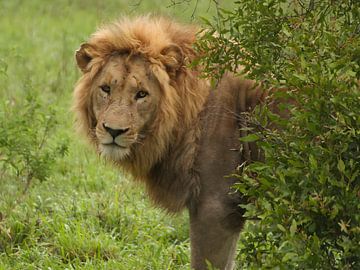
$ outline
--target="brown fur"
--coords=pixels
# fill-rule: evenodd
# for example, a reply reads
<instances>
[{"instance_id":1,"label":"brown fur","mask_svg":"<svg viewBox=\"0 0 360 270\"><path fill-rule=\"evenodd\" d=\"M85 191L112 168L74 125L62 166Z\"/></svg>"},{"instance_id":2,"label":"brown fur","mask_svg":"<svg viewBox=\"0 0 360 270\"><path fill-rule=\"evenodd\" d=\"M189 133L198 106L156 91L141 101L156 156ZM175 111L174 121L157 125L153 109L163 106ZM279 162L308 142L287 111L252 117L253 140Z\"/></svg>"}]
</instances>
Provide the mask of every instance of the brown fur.
<instances>
[{"instance_id":1,"label":"brown fur","mask_svg":"<svg viewBox=\"0 0 360 270\"><path fill-rule=\"evenodd\" d=\"M74 107L79 127L103 155L131 174L134 178L145 183L150 197L159 205L171 212L177 212L187 207L190 213L192 256L192 266L196 269L206 269L205 259L221 269L232 269L237 237L243 223L242 212L237 205L241 199L238 195L229 195L230 189L236 179L224 178L249 156L257 156L257 149L245 144L245 151L239 150L239 126L241 113L254 107L263 97L262 92L254 88L254 82L237 78L230 74L226 74L219 83L216 90L211 91L208 82L198 76L198 70L186 66L197 56L192 48L197 30L194 26L181 25L167 19L144 16L132 20L124 19L100 29L77 51L76 58L79 68L84 72L75 89L74 98ZM107 131L108 127L125 132L121 135L112 138ZM149 93L146 97L138 99L134 97L143 88ZM100 89L103 83L112 87L110 95ZM110 139L123 147L106 146Z\"/></svg>"}]
</instances>

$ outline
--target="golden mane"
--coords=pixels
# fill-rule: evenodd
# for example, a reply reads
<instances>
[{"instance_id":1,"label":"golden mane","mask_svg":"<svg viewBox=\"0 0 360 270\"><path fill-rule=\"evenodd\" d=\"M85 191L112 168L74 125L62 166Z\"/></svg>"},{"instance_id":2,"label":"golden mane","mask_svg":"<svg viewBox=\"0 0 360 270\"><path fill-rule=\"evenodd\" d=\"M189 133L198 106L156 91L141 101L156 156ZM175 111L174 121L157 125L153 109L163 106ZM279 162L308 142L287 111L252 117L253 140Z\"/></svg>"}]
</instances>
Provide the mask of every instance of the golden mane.
<instances>
[{"instance_id":1,"label":"golden mane","mask_svg":"<svg viewBox=\"0 0 360 270\"><path fill-rule=\"evenodd\" d=\"M209 89L208 83L204 80L199 78L198 70L188 66L196 56L193 47L198 29L194 26L179 24L162 17L142 16L134 19L124 18L112 24L103 26L91 36L87 43L83 45L76 55L79 65L83 71L83 75L78 82L74 94L74 109L77 114L77 120L80 130L86 134L92 140L94 126L96 122L92 109L90 90L94 79L110 57L115 54L143 55L151 64L151 70L161 85L163 93L155 128L152 133L139 148L134 148L131 156L127 159L119 162L119 165L127 170L136 178L146 180L148 172L158 161L162 160L172 145L176 145L178 139L183 138L183 133L188 131L195 123L208 95ZM194 143L196 131L188 141ZM83 66L80 62L86 60Z\"/></svg>"}]
</instances>

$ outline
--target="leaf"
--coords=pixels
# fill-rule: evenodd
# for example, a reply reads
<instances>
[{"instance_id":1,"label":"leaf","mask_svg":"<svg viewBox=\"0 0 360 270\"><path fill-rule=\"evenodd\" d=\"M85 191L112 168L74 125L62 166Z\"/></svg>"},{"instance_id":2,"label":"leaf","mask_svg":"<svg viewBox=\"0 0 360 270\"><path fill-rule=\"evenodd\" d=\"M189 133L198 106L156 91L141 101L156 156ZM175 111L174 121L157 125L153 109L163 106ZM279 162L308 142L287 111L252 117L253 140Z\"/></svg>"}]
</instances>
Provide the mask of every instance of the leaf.
<instances>
[{"instance_id":1,"label":"leaf","mask_svg":"<svg viewBox=\"0 0 360 270\"><path fill-rule=\"evenodd\" d=\"M240 138L240 141L245 142L253 142L259 140L259 136L255 134L250 134L246 136Z\"/></svg>"},{"instance_id":2,"label":"leaf","mask_svg":"<svg viewBox=\"0 0 360 270\"><path fill-rule=\"evenodd\" d=\"M350 221L346 222L342 220L339 220L341 221L337 224L340 226L340 230L343 232L348 233L348 229L350 226Z\"/></svg>"},{"instance_id":3,"label":"leaf","mask_svg":"<svg viewBox=\"0 0 360 270\"><path fill-rule=\"evenodd\" d=\"M305 82L306 80L307 82L307 77L305 75L301 74L294 74L292 75L300 80Z\"/></svg>"},{"instance_id":4,"label":"leaf","mask_svg":"<svg viewBox=\"0 0 360 270\"><path fill-rule=\"evenodd\" d=\"M290 232L291 236L294 236L297 230L297 223L295 219L294 220L293 218L292 223L290 227Z\"/></svg>"},{"instance_id":5,"label":"leaf","mask_svg":"<svg viewBox=\"0 0 360 270\"><path fill-rule=\"evenodd\" d=\"M295 258L299 255L293 252L288 252L290 253L286 253L282 259L282 262L286 262L290 260L294 260L292 259Z\"/></svg>"},{"instance_id":6,"label":"leaf","mask_svg":"<svg viewBox=\"0 0 360 270\"><path fill-rule=\"evenodd\" d=\"M205 25L212 26L212 23L206 18L202 16L199 16L200 20L202 20L203 21Z\"/></svg>"},{"instance_id":7,"label":"leaf","mask_svg":"<svg viewBox=\"0 0 360 270\"><path fill-rule=\"evenodd\" d=\"M317 167L317 161L314 157L314 156L310 154L309 158L310 166L313 170L317 169L318 165Z\"/></svg>"},{"instance_id":8,"label":"leaf","mask_svg":"<svg viewBox=\"0 0 360 270\"><path fill-rule=\"evenodd\" d=\"M286 230L284 226L280 224L277 224L277 226L282 232L286 232Z\"/></svg>"},{"instance_id":9,"label":"leaf","mask_svg":"<svg viewBox=\"0 0 360 270\"><path fill-rule=\"evenodd\" d=\"M340 172L343 173L345 172L345 165L342 159L340 158L338 161L337 167Z\"/></svg>"},{"instance_id":10,"label":"leaf","mask_svg":"<svg viewBox=\"0 0 360 270\"><path fill-rule=\"evenodd\" d=\"M331 211L330 218L333 219L337 216L339 212L339 208L338 205L335 204L332 209Z\"/></svg>"}]
</instances>

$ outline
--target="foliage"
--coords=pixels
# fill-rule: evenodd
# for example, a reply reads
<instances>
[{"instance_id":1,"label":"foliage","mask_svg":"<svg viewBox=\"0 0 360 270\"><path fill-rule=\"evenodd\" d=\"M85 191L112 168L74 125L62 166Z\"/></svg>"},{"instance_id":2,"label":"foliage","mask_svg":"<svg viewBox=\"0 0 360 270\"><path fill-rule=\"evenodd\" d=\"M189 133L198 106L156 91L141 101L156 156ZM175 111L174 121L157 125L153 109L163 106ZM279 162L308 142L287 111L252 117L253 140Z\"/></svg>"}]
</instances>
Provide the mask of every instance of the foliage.
<instances>
[{"instance_id":1,"label":"foliage","mask_svg":"<svg viewBox=\"0 0 360 270\"><path fill-rule=\"evenodd\" d=\"M24 101L18 104L11 104L11 101L7 101L4 106L0 108L0 165L2 170L2 174L14 179L24 180L27 188L33 178L43 181L50 175L52 166L57 158L64 155L67 150L67 141L60 142L56 145L49 145L48 142L57 123L55 115L55 110L50 107L46 111L35 96L29 91Z\"/></svg>"},{"instance_id":2,"label":"foliage","mask_svg":"<svg viewBox=\"0 0 360 270\"><path fill-rule=\"evenodd\" d=\"M247 217L259 220L249 222L242 236L239 259L240 269L360 269L360 93L359 88L360 66L360 2L351 0L335 1L297 0L293 1L277 0L238 0L233 11L220 9L214 23L204 20L212 30L205 33L197 48L207 54L200 61L209 73L221 75L226 71L238 71L241 64L248 77L261 81L267 86L284 87L289 90L275 93L273 98L291 99L295 105L282 106L292 114L288 120L284 121L265 108L258 108L251 122L257 129L257 135L244 140L260 138L257 142L264 152L266 163L254 162L238 173L239 181L235 188L249 198L249 203L241 206L247 209ZM270 120L280 128L274 129L269 126Z\"/></svg>"}]
</instances>

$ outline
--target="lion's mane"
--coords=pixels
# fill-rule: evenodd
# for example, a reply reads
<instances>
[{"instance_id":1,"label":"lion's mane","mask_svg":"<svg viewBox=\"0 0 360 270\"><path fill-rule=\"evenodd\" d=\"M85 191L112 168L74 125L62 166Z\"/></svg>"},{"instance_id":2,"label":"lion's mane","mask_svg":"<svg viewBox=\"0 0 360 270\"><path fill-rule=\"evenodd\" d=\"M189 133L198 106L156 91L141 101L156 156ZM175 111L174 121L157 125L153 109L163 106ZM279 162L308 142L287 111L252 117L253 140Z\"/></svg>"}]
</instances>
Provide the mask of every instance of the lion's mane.
<instances>
[{"instance_id":1,"label":"lion's mane","mask_svg":"<svg viewBox=\"0 0 360 270\"><path fill-rule=\"evenodd\" d=\"M80 130L85 133L95 144L94 129L96 122L92 107L91 96L88 92L95 78L110 56L117 53L136 54L144 55L151 64L151 68L162 89L162 95L159 109L152 132L145 140L141 146L133 149L128 158L119 162L118 165L123 168L136 178L145 181L149 189L152 198L170 211L177 211L185 205L189 195L179 195L184 186L188 189L196 190L196 184L193 176L185 177L178 183L161 183L161 177L156 176L158 182L150 182L149 177L150 170L158 163L167 157L169 150L180 154L171 155L174 160L168 160L171 164L171 169L183 172L193 167L198 130L196 130L198 116L203 107L209 91L208 83L204 80L199 78L198 70L188 66L196 56L193 47L198 29L193 26L179 24L162 17L144 16L133 19L124 18L114 23L101 28L90 37L83 51L92 56L89 64L84 67L82 76L78 82L74 94L74 109L77 114L77 122ZM167 50L174 46L179 50L174 53L167 53ZM177 195L181 197L175 203Z\"/></svg>"}]
</instances>

